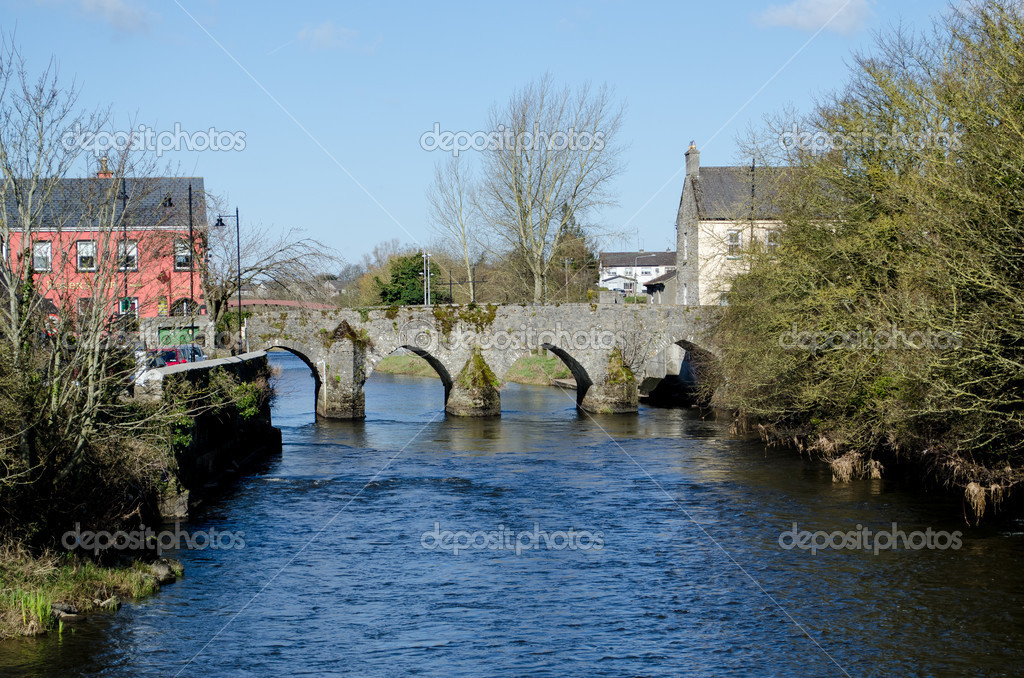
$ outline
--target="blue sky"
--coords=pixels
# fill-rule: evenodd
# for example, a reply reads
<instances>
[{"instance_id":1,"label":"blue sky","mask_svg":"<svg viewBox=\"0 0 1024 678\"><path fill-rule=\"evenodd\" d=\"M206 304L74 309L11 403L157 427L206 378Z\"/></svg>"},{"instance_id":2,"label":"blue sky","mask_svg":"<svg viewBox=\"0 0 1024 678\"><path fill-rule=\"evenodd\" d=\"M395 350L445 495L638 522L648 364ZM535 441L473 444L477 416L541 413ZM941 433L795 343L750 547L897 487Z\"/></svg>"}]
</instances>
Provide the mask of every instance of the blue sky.
<instances>
[{"instance_id":1,"label":"blue sky","mask_svg":"<svg viewBox=\"0 0 1024 678\"><path fill-rule=\"evenodd\" d=\"M162 155L176 174L205 176L206 188L240 209L243 225L258 223L274 228L295 227L335 248L353 263L380 241L430 242L425 193L442 152L421 150L420 136L438 122L442 130L482 130L492 105L505 102L515 89L546 74L567 85L607 83L627 108L621 134L627 166L613 186L619 204L594 216L607 231L632 234L626 239L608 242L607 249L674 248L674 221L682 184L683 154L691 138L700 146L704 166L740 163L736 137L767 114L790 105L808 111L816 96L841 86L852 50L871 48L872 34L900 22L924 29L947 5L939 0L791 0L657 3L600 1L591 2L449 3L231 2L224 0L10 0L0 3L0 26L18 43L34 72L55 57L65 82L78 82L83 107L111 106L116 130L143 124L153 130L244 132L244 150L173 152Z\"/></svg>"}]
</instances>

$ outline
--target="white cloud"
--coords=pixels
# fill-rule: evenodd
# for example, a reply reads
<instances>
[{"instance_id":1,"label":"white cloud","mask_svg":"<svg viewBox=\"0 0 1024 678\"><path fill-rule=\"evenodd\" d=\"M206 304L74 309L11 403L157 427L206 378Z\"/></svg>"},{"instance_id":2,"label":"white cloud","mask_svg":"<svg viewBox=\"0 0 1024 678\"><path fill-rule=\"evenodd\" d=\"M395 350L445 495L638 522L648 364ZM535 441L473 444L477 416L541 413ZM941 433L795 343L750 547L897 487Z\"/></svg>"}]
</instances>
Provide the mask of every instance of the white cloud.
<instances>
[{"instance_id":1,"label":"white cloud","mask_svg":"<svg viewBox=\"0 0 1024 678\"><path fill-rule=\"evenodd\" d=\"M83 12L106 23L116 30L127 32L139 32L148 30L148 16L146 10L137 3L130 0L81 0L81 8Z\"/></svg>"},{"instance_id":2,"label":"white cloud","mask_svg":"<svg viewBox=\"0 0 1024 678\"><path fill-rule=\"evenodd\" d=\"M340 26L335 26L334 21L327 20L315 26L309 25L299 31L297 38L302 43L316 49L331 49L335 48L350 49L355 48L358 35L356 31Z\"/></svg>"},{"instance_id":3,"label":"white cloud","mask_svg":"<svg viewBox=\"0 0 1024 678\"><path fill-rule=\"evenodd\" d=\"M852 34L864 29L874 13L871 8L869 0L795 0L788 4L771 6L760 14L761 21L769 25L787 27L810 32L816 32L824 26L826 30L842 34Z\"/></svg>"}]
</instances>

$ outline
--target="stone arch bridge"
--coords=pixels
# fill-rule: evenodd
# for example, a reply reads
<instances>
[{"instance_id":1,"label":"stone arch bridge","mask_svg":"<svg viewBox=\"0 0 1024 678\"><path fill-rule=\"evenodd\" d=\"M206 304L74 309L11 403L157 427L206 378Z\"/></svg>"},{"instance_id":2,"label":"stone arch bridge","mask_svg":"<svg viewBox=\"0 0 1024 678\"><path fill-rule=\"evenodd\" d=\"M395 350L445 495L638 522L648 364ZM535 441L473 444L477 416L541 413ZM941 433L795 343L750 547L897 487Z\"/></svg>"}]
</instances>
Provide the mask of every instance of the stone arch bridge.
<instances>
[{"instance_id":1,"label":"stone arch bridge","mask_svg":"<svg viewBox=\"0 0 1024 678\"><path fill-rule=\"evenodd\" d=\"M564 304L560 305L482 305L320 310L278 307L259 310L248 318L246 333L250 350L280 348L298 355L312 370L315 379L317 416L356 420L364 417L364 383L380 360L402 347L424 358L435 369L445 388L446 413L459 416L492 416L500 414L500 385L516 360L540 349L550 350L565 363L577 382L577 406L584 411L608 413L637 412L639 389L649 390L667 375L679 374L684 358L710 357L715 350L705 342L710 319L717 314L717 307L623 305L619 304Z\"/></svg>"}]
</instances>

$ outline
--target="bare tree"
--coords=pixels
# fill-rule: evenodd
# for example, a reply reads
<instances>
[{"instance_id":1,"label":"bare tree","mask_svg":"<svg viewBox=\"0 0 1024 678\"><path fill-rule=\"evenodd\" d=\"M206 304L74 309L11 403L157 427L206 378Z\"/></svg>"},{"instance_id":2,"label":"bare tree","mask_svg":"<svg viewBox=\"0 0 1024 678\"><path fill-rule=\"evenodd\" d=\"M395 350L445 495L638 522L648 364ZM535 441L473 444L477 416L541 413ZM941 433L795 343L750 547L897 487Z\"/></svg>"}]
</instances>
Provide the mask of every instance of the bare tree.
<instances>
[{"instance_id":1,"label":"bare tree","mask_svg":"<svg viewBox=\"0 0 1024 678\"><path fill-rule=\"evenodd\" d=\"M476 201L475 190L470 171L456 157L435 167L434 183L428 194L430 206L430 217L435 229L444 242L457 251L465 274L471 300L476 300L476 294L473 265L479 259L481 250L477 236L480 212Z\"/></svg>"},{"instance_id":2,"label":"bare tree","mask_svg":"<svg viewBox=\"0 0 1024 678\"><path fill-rule=\"evenodd\" d=\"M582 222L595 208L613 203L609 193L611 180L621 171L620 149L614 143L623 115L623 107L614 105L609 89L603 86L596 91L585 85L574 93L567 86L558 90L546 76L515 93L505 107L493 109L490 119L491 128L499 139L486 150L479 201L494 237L504 250L520 253L532 278L534 304L544 301L546 281L555 254L572 221Z\"/></svg>"},{"instance_id":3,"label":"bare tree","mask_svg":"<svg viewBox=\"0 0 1024 678\"><path fill-rule=\"evenodd\" d=\"M316 279L318 275L336 272L343 263L341 257L331 248L316 240L302 237L298 229L275 230L261 225L253 227L244 222L236 229L232 219L217 226L216 216L212 215L213 226L208 227L205 237L207 260L201 275L207 312L212 322L218 325L228 317L228 312L240 290L259 285L268 286L282 295L321 299L329 298ZM211 199L215 215L217 202ZM240 242L236 237L236 230L240 237Z\"/></svg>"},{"instance_id":4,"label":"bare tree","mask_svg":"<svg viewBox=\"0 0 1024 678\"><path fill-rule=\"evenodd\" d=\"M145 157L128 147L104 157L104 176L73 182L66 181L67 175L82 158L83 149L73 141L78 130L100 131L108 122L104 112L84 114L77 110L77 89L62 86L57 67L52 61L38 77L31 77L19 52L5 36L0 47L0 322L0 370L5 389L0 394L0 486L69 487L68 483L85 483L98 465L93 452L139 424L123 417L117 398L134 366L122 332L129 329L113 311L123 289L120 245L127 224L147 190L152 166ZM75 254L61 249L63 232L87 231L92 245L90 273L83 287L73 287L68 278Z\"/></svg>"}]
</instances>

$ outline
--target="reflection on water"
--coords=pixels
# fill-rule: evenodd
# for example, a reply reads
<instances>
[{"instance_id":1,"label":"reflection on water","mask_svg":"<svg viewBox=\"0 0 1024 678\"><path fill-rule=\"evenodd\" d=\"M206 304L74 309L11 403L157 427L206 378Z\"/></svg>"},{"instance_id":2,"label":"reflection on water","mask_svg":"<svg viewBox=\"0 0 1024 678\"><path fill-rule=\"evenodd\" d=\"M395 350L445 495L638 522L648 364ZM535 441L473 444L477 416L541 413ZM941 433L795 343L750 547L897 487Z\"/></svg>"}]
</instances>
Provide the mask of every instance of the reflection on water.
<instances>
[{"instance_id":1,"label":"reflection on water","mask_svg":"<svg viewBox=\"0 0 1024 678\"><path fill-rule=\"evenodd\" d=\"M958 506L936 496L902 491L881 481L832 485L828 471L788 453L730 437L726 426L688 411L643 409L638 416L589 417L577 413L571 391L510 385L502 391L502 419L452 419L443 415L443 388L438 380L373 374L366 387L366 422L314 421L312 381L304 364L286 354L273 357L283 369L273 418L284 431L284 454L266 462L184 528L244 531L245 550L179 552L188 575L156 596L111 615L97 615L73 634L0 644L0 666L7 675L175 675L315 675L719 675L838 676L946 675L1021 676L1024 539L1019 522L967 533L960 551L808 551L780 549L779 534L796 524L810 530L884 529L896 522L901 530L963 530ZM423 535L438 526L445 531L600 530L602 550L540 549L521 552L476 548L459 554L423 548Z\"/></svg>"}]
</instances>

